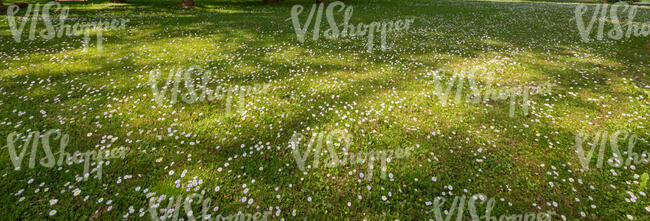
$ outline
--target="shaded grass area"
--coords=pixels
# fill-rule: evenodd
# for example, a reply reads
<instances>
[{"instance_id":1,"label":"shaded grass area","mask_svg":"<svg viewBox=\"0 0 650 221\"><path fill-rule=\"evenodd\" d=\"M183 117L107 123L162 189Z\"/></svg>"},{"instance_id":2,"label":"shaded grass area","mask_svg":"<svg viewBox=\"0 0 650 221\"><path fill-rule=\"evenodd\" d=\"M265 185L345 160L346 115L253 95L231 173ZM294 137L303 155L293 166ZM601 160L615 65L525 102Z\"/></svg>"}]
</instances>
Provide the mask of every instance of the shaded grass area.
<instances>
[{"instance_id":1,"label":"shaded grass area","mask_svg":"<svg viewBox=\"0 0 650 221\"><path fill-rule=\"evenodd\" d=\"M355 8L351 23L394 20L408 18L416 20L409 31L388 34L389 50L365 51L366 38L310 39L300 43L288 18L293 4L303 4L308 11L312 2L287 0L269 6L256 1L197 1L194 10L179 10L177 1L135 1L122 4L95 1L89 4L69 3L71 21L129 18L126 30L104 32L103 50L92 47L83 52L81 37L14 42L5 16L0 17L0 73L1 78L0 137L35 130L60 129L70 136L69 152L126 146L131 148L125 159L112 160L104 169L103 180L78 181L83 166L23 168L16 172L5 147L0 155L2 196L0 210L7 218L45 218L54 209L58 213L51 218L64 219L149 219L147 200L152 196L204 193L218 209L212 215L271 210L275 219L421 220L433 217L430 203L438 196L458 196L482 193L498 200L492 215L553 211L568 219L625 219L628 214L640 221L648 217L648 198L640 194L638 175L648 171L647 163L611 172L609 168L582 170L574 146L577 131L628 130L642 139L635 150L639 153L648 149L649 37L632 37L628 39L581 42L574 20L575 3L467 1L346 1ZM351 152L362 152L417 147L409 158L392 160L387 169L390 179L381 179L376 168L372 181L360 178L367 170L367 164L299 171L288 144L293 132L307 134L346 128L352 136ZM249 96L245 101L244 113L226 113L225 101L158 105L152 98L148 72L156 68L165 71L197 65L214 72L210 87L270 83L271 92ZM531 96L531 112L510 117L508 101L442 105L434 90L431 74L435 70L442 71L442 78L479 69L476 79L484 86L492 81L503 86L538 85L548 81L557 84L549 94ZM648 23L650 10L641 7L635 20Z\"/></svg>"}]
</instances>

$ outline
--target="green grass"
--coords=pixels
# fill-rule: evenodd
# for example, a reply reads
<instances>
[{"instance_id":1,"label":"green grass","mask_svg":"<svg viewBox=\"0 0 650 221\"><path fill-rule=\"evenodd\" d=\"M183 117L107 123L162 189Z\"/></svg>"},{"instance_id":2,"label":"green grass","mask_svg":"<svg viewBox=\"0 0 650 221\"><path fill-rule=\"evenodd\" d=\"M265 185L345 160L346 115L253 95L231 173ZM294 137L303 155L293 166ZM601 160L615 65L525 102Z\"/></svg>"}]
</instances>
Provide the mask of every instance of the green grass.
<instances>
[{"instance_id":1,"label":"green grass","mask_svg":"<svg viewBox=\"0 0 650 221\"><path fill-rule=\"evenodd\" d=\"M573 145L577 132L628 130L641 138L634 151L649 150L650 37L633 37L621 40L581 41L573 14L577 3L566 2L378 0L345 2L355 7L351 23L415 19L409 31L389 34L390 50L365 52L365 38L311 39L299 43L289 19L292 5L303 4L307 14L312 1L286 0L269 6L258 1L199 0L193 10L179 10L180 1L127 1L126 5L95 1L88 4L63 3L70 8L70 17L90 21L117 18L130 18L125 30L104 32L103 51L91 47L84 53L80 36L18 42L13 41L6 14L0 17L0 142L12 132L58 129L70 136L69 152L129 146L125 159L116 159L104 166L103 179L74 180L82 175L83 165L27 168L29 152L20 171L15 171L6 148L0 150L0 215L6 219L117 220L128 214L128 219L148 219L147 197L143 190L165 196L204 192L219 209L211 215L273 210L272 220L395 220L435 220L428 205L436 196L485 194L498 200L493 215L553 211L558 214L553 220L627 220L629 214L636 220L649 220L649 201L639 187L640 175L648 171L648 164L616 169L615 176L607 166L583 171ZM294 131L310 134L347 128L352 136L351 152L390 150L417 146L409 157L391 160L387 169L393 179L381 179L377 172L370 181L358 178L365 165L299 170L288 144ZM271 84L269 92L246 97L245 113L226 113L223 101L158 105L153 99L148 83L150 70L184 68L196 64L215 73L209 86ZM511 87L555 83L551 93L530 96L531 108L527 115L518 110L511 118L506 100L443 106L434 93L432 71L439 70L444 77L477 69L482 71L476 78L484 86L490 74L499 85ZM650 22L650 8L640 6L635 22ZM187 185L195 178L203 183L186 191ZM631 192L636 202L626 202ZM254 200L252 204L242 201L243 197ZM58 151L58 141L50 141ZM72 196L77 187L82 194ZM609 20L604 30L613 27Z\"/></svg>"}]
</instances>

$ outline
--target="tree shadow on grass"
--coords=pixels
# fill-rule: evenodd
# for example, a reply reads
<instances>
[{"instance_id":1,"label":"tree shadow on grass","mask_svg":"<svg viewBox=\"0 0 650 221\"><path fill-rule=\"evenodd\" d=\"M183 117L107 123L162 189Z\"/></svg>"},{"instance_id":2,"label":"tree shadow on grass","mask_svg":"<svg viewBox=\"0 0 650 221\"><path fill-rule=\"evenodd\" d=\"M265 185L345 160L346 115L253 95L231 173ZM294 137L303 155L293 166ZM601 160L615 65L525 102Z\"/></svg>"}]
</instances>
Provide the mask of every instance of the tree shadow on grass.
<instances>
[{"instance_id":1,"label":"tree shadow on grass","mask_svg":"<svg viewBox=\"0 0 650 221\"><path fill-rule=\"evenodd\" d=\"M137 122L137 129L148 130L170 127L171 122L156 122L162 115L155 110L165 113L184 108L187 115L178 116L184 123L180 130L195 132L200 143L191 148L173 145L173 137L158 140L156 136L165 136L167 132L135 134L133 140L142 140L142 150L135 151L113 171L144 174L134 179L138 185L148 186L162 194L169 190L174 178L165 178L166 170L160 169L161 165L177 162L171 169L190 169L212 184L208 189L220 184L223 192L210 195L220 199L224 210L235 210L248 206L240 200L241 184L253 179L266 190L281 186L283 198L294 199L293 203L282 201L283 211L290 211L291 207L304 208L303 199L312 194L320 196L319 206L343 214L341 207L350 192L363 190L366 183L358 183L354 176L344 176L349 168L309 171L310 175L300 176L292 155L286 148L292 131L278 131L287 128L296 131L317 127L321 130L336 129L331 125L340 121L340 114L332 111L323 111L324 116L315 115L306 105L313 107L335 104L340 107L350 104L380 100L376 97L389 95L391 90L402 92L421 82L404 76L428 69L422 64L451 67L463 61L493 55L483 49L489 48L498 53L512 48L525 50L541 58L548 55L546 48L530 47L515 37L495 34L493 43L463 37L462 32L439 32L438 42L426 42L417 49L409 47L411 37L427 37L412 33L396 39L395 51L363 53L363 41L342 42L341 46L352 50L337 52L329 45L337 41L321 40L298 44L293 35L289 23L283 22L289 9L287 4L269 7L278 10L273 13L262 13L274 23L283 25L260 28L238 19L247 19L244 13L218 14L226 20L204 22L203 17L171 16L133 27L142 28L152 26L151 35L158 37L152 40L140 41L125 35L107 36L107 48L120 48L110 58L131 57L122 61L106 63L108 58L85 58L92 68L86 71L73 71L64 76L59 72L27 73L39 76L52 76L55 81L78 76L85 84L98 86L106 84L107 78L88 75L89 71L104 73L116 71L120 82L131 82L130 76L145 75L152 67L184 66L189 60L186 54L176 54L176 59L170 62L151 60L140 62L129 53L139 49L141 44L153 46L172 41L190 39L182 31L200 36L207 35L219 35L238 44L219 52L231 57L208 58L203 60L221 71L218 76L227 79L227 83L251 85L271 81L275 82L278 89L258 99L277 103L253 102L271 111L248 121L240 121L239 115L223 116L224 106L200 103L155 109L135 108L139 114L147 114L150 118ZM576 132L547 121L531 123L532 128L524 133L509 131L494 139L499 148L485 149L490 153L487 160L496 167L483 169L494 182L483 180L475 188L463 181L476 175L472 167L478 167L472 151L456 150L456 154L448 153L458 145L483 146L486 138L464 132L464 125L442 128L442 134L457 133L451 141L441 138L427 139L422 135L409 134L406 127L389 122L407 123L405 119L419 114L397 111L388 114L377 114L380 119L392 121L385 123L379 122L361 129L377 129L387 135L371 138L380 147L392 148L395 142L414 143L421 142L423 150L412 157L424 161L427 151L436 153L443 161L423 169L417 165L397 167L397 180L404 176L409 181L423 173L444 169L439 180L453 183L454 189L469 188L492 195L537 199L542 191L525 192L525 188L542 188L540 184L533 185L525 184L529 177L518 177L519 174L543 174L535 168L540 163L549 161L559 163L572 161L567 146L556 147L562 151L540 153L529 139L534 139L533 128L543 131L557 131L567 144ZM456 116L472 126L491 124L506 128L528 122L529 117L520 116L510 119L506 117L508 104L496 102L488 106L491 111L485 114L447 107L433 116ZM301 69L319 71L302 73L305 79L327 80L330 74L348 75L352 79L359 72L371 72L385 66L394 67L398 70L351 83L343 88L328 90L313 88L297 81L294 71ZM559 74L568 78L560 81L561 90L573 86L566 81L572 78L578 79L583 76L570 70L563 71L563 64L549 65L538 62L521 62L530 70L543 70L541 76L552 78ZM98 91L116 98L133 96L145 100L150 91L147 87L124 84L118 89L104 88ZM85 134L93 124L66 126L79 150L90 148L100 137L86 138ZM127 118L96 120L107 126L99 132L122 137L135 128L122 126L121 122L132 121ZM87 103L95 109L84 114L90 116L102 116L116 106L129 107L114 100L106 99ZM601 112L600 107L577 98L566 97L553 102L563 102L573 110ZM385 205L375 202L385 193L376 191L359 202L367 213L378 213ZM264 155L227 160L234 155L242 154L261 142L272 146ZM286 60L271 60L268 55L276 49L289 49L294 47L307 48ZM385 216L396 213L420 217L420 204L406 204ZM614 92L612 87L590 84L583 89L598 88L607 94L621 98L638 95L627 92ZM445 190L437 186L412 182L407 185L419 186L422 192L433 195ZM269 191L251 193L262 208L265 199L273 199L277 193ZM73 89L69 85L59 85L39 97L52 97ZM74 94L62 101L68 106L87 102L82 99L84 94ZM23 102L17 98L5 100L9 105L41 106L38 100ZM260 72L278 72L269 76L257 75L235 66L241 62ZM53 105L45 108L47 112L62 115L79 115ZM331 55L354 53L352 62L339 64L346 59L327 59ZM595 52L615 63L628 64L626 59ZM230 133L238 136L238 140L221 141L214 136ZM129 206L121 204L107 215L116 217ZM35 120L27 123L36 127L57 125L54 119L44 124ZM382 184L398 189L400 182L389 184L385 181L375 181L368 184L374 186ZM14 87L9 90L19 95L30 94L27 89ZM439 55L448 58L439 60L424 60L413 58ZM504 180L516 191L508 194L499 182ZM120 199L145 201L142 195L133 194ZM361 142L356 150L371 150L377 147ZM571 194L556 193L570 207ZM205 29L219 27L226 21L233 21L217 33ZM286 32L267 37L265 31L273 31L277 27ZM155 146L160 151L148 156L141 152ZM231 166L218 173L217 167L226 167L215 163L229 162ZM422 131L433 131L441 129L420 124ZM199 117L193 114L208 109L211 115ZM253 126L273 122L275 129ZM423 12L402 10L406 15L415 16ZM307 218L323 216L321 211L307 214ZM288 119L273 121L279 114L288 114ZM439 122L451 125L456 121L450 117ZM371 86L384 86L376 90L355 90ZM325 173L337 174L339 178L328 180ZM596 64L588 62L575 62L587 68ZM165 157L164 164L153 163L157 157ZM598 77L617 77L616 73L609 72ZM334 195L332 202L323 202L324 196ZM172 29L162 29L166 24L180 24ZM449 45L440 39L461 40ZM395 200L409 201L406 197L396 195ZM116 189L125 191L133 187L125 185ZM291 91L296 91L305 96L291 96ZM539 104L545 103L540 97L532 99ZM435 104L426 104L427 108L441 108ZM18 85L17 80L8 82L7 86ZM275 14L285 16L272 20ZM286 187L290 184L296 185L293 190ZM188 161L188 154L192 154L193 161ZM541 176L536 183L545 183ZM482 105L470 110L480 111ZM151 21L156 16L144 16ZM258 165L263 165L265 170L258 170ZM399 57L403 52L412 55ZM99 187L102 183L96 182L93 187ZM216 125L215 118L223 123ZM217 44L222 39L211 41ZM240 59L231 63L229 59Z\"/></svg>"}]
</instances>

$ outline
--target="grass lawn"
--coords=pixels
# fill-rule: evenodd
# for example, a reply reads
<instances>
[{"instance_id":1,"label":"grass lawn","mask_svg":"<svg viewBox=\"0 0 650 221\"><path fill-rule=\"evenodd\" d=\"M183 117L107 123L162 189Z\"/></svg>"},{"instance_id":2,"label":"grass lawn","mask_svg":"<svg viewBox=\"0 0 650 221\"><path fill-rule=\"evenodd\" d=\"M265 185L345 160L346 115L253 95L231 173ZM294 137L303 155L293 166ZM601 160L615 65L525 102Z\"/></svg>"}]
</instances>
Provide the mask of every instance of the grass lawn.
<instances>
[{"instance_id":1,"label":"grass lawn","mask_svg":"<svg viewBox=\"0 0 650 221\"><path fill-rule=\"evenodd\" d=\"M344 4L354 7L351 24L413 19L409 29L386 34L387 49L381 51L377 35L373 52L366 50L367 37L314 38L310 27L303 42L298 40L290 18L293 5L306 6L299 19L304 24L313 1L287 0L267 5L258 0L196 0L194 9L180 10L180 0L128 0L124 5L95 0L87 4L65 2L70 11L66 23L128 19L123 29L103 31L101 50L93 36L85 48L82 36L56 37L47 41L37 35L46 28L40 20L35 40L28 40L29 22L20 42L14 41L7 14L0 15L0 146L0 215L3 220L88 220L151 220L149 200L196 193L211 199L210 216L271 211L268 220L435 220L434 203L438 196L448 200L440 209L451 212L453 198L480 194L496 200L490 209L492 216L553 212L553 220L650 220L650 202L642 174L649 172L647 160L615 168L606 162L599 168L595 152L588 169L581 164L576 141L581 132L592 136L623 130L638 138L633 149L642 159L644 151L650 150L650 36L595 39L598 22L589 42L582 42L574 12L580 4L588 7L584 19L587 23L598 5L589 3L524 1L350 0ZM150 86L150 71L159 69L165 79L168 73L193 66L202 68L210 77L206 88L233 88L265 85L267 90L238 97L192 102L157 102ZM322 165L329 152L322 152L320 168L312 165L313 155L307 158L307 168L302 172L290 144L294 133L304 134L301 146L333 131L346 131L350 139L338 139L332 148L356 154L412 148L406 156L392 158L385 166L386 176L382 178L379 161L326 167ZM28 136L34 130L43 134L52 129L68 135L67 153L127 148L121 157L106 160L100 173L96 169L84 180L84 163L41 166L46 157L41 138L33 155ZM529 95L527 112L520 97L512 107L509 100L489 100L477 103L465 102L470 80L480 87L511 88L553 85L548 91ZM466 79L461 103L453 101L457 85L446 103L436 89L437 83L450 81L454 76ZM18 170L9 154L12 133L17 151L27 150ZM634 23L650 23L650 7L638 7ZM630 141L621 135L617 144L626 157ZM61 135L48 138L53 151L59 152ZM613 156L610 140L606 139L605 161ZM201 216L202 203L193 203L193 216ZM603 20L605 33L615 27L611 19ZM487 204L477 204L478 215L484 216ZM374 175L369 179L369 165L374 165ZM588 138L584 146L589 150L593 141ZM472 218L465 207L464 220ZM328 28L324 15L321 30ZM189 218L183 208L179 217ZM159 209L167 207L167 201L162 201ZM93 162L90 169L100 166Z\"/></svg>"}]
</instances>

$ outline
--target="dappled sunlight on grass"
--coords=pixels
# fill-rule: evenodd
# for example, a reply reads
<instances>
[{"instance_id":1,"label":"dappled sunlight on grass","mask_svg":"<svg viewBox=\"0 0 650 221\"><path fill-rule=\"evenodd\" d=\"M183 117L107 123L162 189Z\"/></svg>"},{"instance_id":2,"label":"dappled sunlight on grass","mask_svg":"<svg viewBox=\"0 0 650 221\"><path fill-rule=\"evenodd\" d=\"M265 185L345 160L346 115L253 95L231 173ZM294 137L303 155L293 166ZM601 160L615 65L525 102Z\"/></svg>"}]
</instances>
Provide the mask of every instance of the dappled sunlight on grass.
<instances>
[{"instance_id":1,"label":"dappled sunlight on grass","mask_svg":"<svg viewBox=\"0 0 650 221\"><path fill-rule=\"evenodd\" d=\"M173 196L200 193L214 200L218 215L271 210L273 219L421 220L434 217L428 212L435 197L481 193L499 199L493 213L502 214L552 210L570 220L584 218L603 219L633 214L639 221L646 215L647 197L639 197L637 204L627 203L626 191L639 192L637 176L648 169L647 163L612 175L609 169L583 171L573 146L578 131L628 130L643 139L636 147L643 151L649 137L648 38L581 42L573 13L576 3L501 1L346 1L355 8L351 24L414 18L411 29L387 35L388 50L381 50L377 39L373 52L366 51L366 37L311 39L313 29L308 29L304 43L297 40L290 18L292 4L303 4L307 14L312 2L291 0L269 5L254 1L197 1L194 9L180 10L180 1L128 1L124 4L100 3L69 5L72 18L88 22L117 18L129 19L125 30L103 30L103 48L96 48L96 30L91 31L90 47L83 48L82 36L14 42L5 17L0 15L0 94L1 138L16 130L23 135L35 130L60 129L71 136L70 150L91 150L124 146L132 148L125 159L114 160L105 167L106 175L103 180L78 181L79 167L27 168L17 172L4 148L0 156L2 184L7 193L1 199L10 203L0 206L9 219L47 218L50 210L57 210L56 219L121 219L146 219L151 196ZM416 147L410 157L392 159L385 169L389 177L381 180L379 165L375 164L373 178L367 181L368 164L355 164L299 170L289 143L294 133L303 133L307 140L340 128L352 135L349 151L355 153ZM192 66L203 67L204 73L191 76L197 86L205 75L211 76L205 86L212 89L268 85L268 91L233 97L229 105L226 96L188 103L181 98L188 91L183 78L178 102L155 102L149 72L160 70L159 86L165 84L171 71L184 70ZM477 87L512 88L554 83L549 93L530 94L527 112L522 111L523 97L516 97L515 106L507 99L489 99L469 103L471 80ZM446 89L448 82L463 76L463 85L451 84L448 102L442 102L435 79ZM648 22L650 9L640 7L636 22ZM171 92L162 90L166 99L171 99ZM79 187L81 195L71 195ZM50 206L50 198L60 201Z\"/></svg>"}]
</instances>

